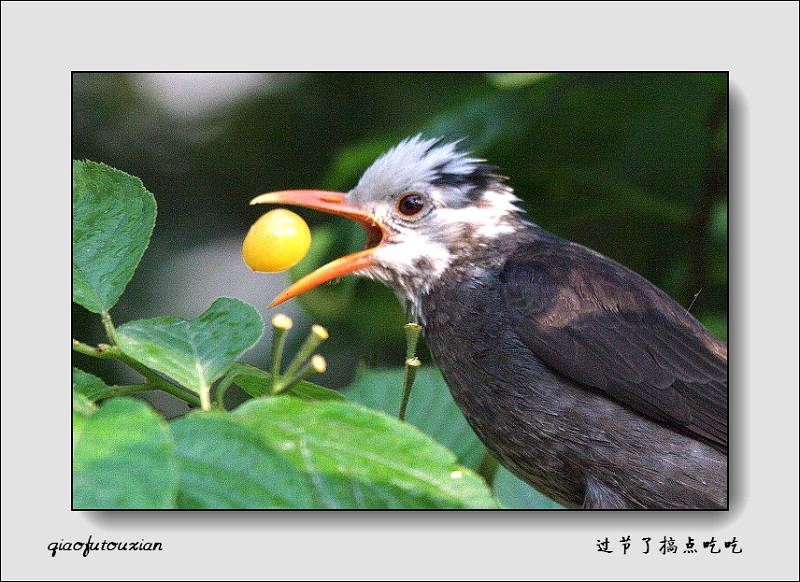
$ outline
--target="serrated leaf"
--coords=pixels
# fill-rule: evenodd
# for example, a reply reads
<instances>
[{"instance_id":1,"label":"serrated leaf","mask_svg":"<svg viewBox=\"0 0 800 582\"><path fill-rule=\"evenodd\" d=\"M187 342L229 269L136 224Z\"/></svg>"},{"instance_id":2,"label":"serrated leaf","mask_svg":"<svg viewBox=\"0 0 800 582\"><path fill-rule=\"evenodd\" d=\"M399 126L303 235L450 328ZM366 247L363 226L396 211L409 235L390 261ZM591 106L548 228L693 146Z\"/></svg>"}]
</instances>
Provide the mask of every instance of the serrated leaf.
<instances>
[{"instance_id":1,"label":"serrated leaf","mask_svg":"<svg viewBox=\"0 0 800 582\"><path fill-rule=\"evenodd\" d=\"M497 498L504 507L510 509L563 509L563 506L548 498L526 483L515 476L503 467L500 467L494 481L494 491Z\"/></svg>"},{"instance_id":2,"label":"serrated leaf","mask_svg":"<svg viewBox=\"0 0 800 582\"><path fill-rule=\"evenodd\" d=\"M281 451L266 443L256 431L238 421L229 414L215 413L195 413L171 422L180 469L180 482L177 503L180 509L230 509L263 508L302 509L417 507L431 506L425 497L399 489L338 475L327 475L297 467L287 459Z\"/></svg>"},{"instance_id":3,"label":"serrated leaf","mask_svg":"<svg viewBox=\"0 0 800 582\"><path fill-rule=\"evenodd\" d=\"M170 424L176 443L176 454L179 464L179 487L177 502L179 509L207 508L283 508L298 507L297 503L302 498L298 490L303 478L287 461L270 449L263 446L251 430L234 421L229 414L215 413L192 414L173 420Z\"/></svg>"},{"instance_id":4,"label":"serrated leaf","mask_svg":"<svg viewBox=\"0 0 800 582\"><path fill-rule=\"evenodd\" d=\"M105 165L87 161L73 161L73 222L72 227L73 301L95 313L107 312L117 302L131 278L148 244L155 223L156 205L153 195L146 190L139 179Z\"/></svg>"},{"instance_id":5,"label":"serrated leaf","mask_svg":"<svg viewBox=\"0 0 800 582\"><path fill-rule=\"evenodd\" d=\"M233 417L256 433L260 442L283 456L294 468L308 473L318 485L315 490L326 506L348 507L360 495L369 495L358 507L392 507L407 506L422 507L478 508L498 507L490 491L479 475L458 464L454 454L414 427L378 412L345 402L325 401L312 404L287 396L247 402L233 413ZM356 481L361 484L357 494L341 484ZM348 492L346 498L340 499L344 491Z\"/></svg>"},{"instance_id":6,"label":"serrated leaf","mask_svg":"<svg viewBox=\"0 0 800 582\"><path fill-rule=\"evenodd\" d=\"M461 464L474 469L478 467L486 450L467 422L453 400L449 390L437 368L430 366L423 366L418 371L407 408L406 421L432 437L455 453ZM353 384L344 390L343 394L347 399L396 417L399 410L402 393L404 370L399 368L390 370L366 370L360 373Z\"/></svg>"},{"instance_id":7,"label":"serrated leaf","mask_svg":"<svg viewBox=\"0 0 800 582\"><path fill-rule=\"evenodd\" d=\"M213 383L228 371L234 362L257 342L264 329L263 321L257 310L248 304L236 299L220 298L213 303L210 308L194 320L188 321L174 317L163 317L126 323L117 329L117 343L124 353L149 367L165 374L180 384L199 394L208 391Z\"/></svg>"},{"instance_id":8,"label":"serrated leaf","mask_svg":"<svg viewBox=\"0 0 800 582\"><path fill-rule=\"evenodd\" d=\"M177 465L173 452L173 441L165 421L143 401L126 398L114 398L104 402L97 412L86 418L79 439L75 445L73 455L73 505L74 509L171 508L177 488Z\"/></svg>"}]
</instances>

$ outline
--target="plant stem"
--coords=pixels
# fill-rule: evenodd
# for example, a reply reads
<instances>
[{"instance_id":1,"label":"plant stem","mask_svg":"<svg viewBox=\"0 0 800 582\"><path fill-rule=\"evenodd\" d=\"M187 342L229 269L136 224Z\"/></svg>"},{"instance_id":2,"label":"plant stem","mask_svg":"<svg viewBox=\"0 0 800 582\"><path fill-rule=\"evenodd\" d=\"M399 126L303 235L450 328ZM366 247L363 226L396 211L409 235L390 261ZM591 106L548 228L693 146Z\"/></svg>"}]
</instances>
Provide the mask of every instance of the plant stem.
<instances>
[{"instance_id":1,"label":"plant stem","mask_svg":"<svg viewBox=\"0 0 800 582\"><path fill-rule=\"evenodd\" d=\"M83 354L102 359L113 358L125 363L146 378L147 382L153 385L154 389L158 389L170 394L196 407L201 405L201 400L196 394L166 380L144 365L124 354L118 347L102 344L97 347L90 346L79 341L73 339L73 350Z\"/></svg>"},{"instance_id":2,"label":"plant stem","mask_svg":"<svg viewBox=\"0 0 800 582\"><path fill-rule=\"evenodd\" d=\"M409 323L405 325L407 344L406 363L403 390L398 418L402 421L405 420L407 406L410 398L410 394L416 374L416 372L421 363L415 355L417 344L421 329L421 325L414 323Z\"/></svg>"},{"instance_id":3,"label":"plant stem","mask_svg":"<svg viewBox=\"0 0 800 582\"><path fill-rule=\"evenodd\" d=\"M278 314L272 318L272 323L274 330L273 334L272 355L272 363L271 372L272 378L271 387L274 389L278 384L280 372L280 365L284 348L286 335L287 331L292 327L292 320L288 317L282 314Z\"/></svg>"},{"instance_id":4,"label":"plant stem","mask_svg":"<svg viewBox=\"0 0 800 582\"><path fill-rule=\"evenodd\" d=\"M188 403L192 406L201 406L201 400L195 393L181 387L163 378L142 364L124 354L117 348L111 347L109 351L113 350L119 353L114 357L127 364L146 378L148 382L154 385L158 389L168 393Z\"/></svg>"},{"instance_id":5,"label":"plant stem","mask_svg":"<svg viewBox=\"0 0 800 582\"><path fill-rule=\"evenodd\" d=\"M108 337L112 345L117 345L117 340L116 331L112 321L110 314L106 311L101 312L101 319L104 327L106 331Z\"/></svg>"},{"instance_id":6,"label":"plant stem","mask_svg":"<svg viewBox=\"0 0 800 582\"><path fill-rule=\"evenodd\" d=\"M199 395L200 397L200 406L203 411L211 410L211 401L210 394L211 388L210 386L201 391Z\"/></svg>"},{"instance_id":7,"label":"plant stem","mask_svg":"<svg viewBox=\"0 0 800 582\"><path fill-rule=\"evenodd\" d=\"M287 379L295 377L303 365L313 356L316 349L324 340L328 338L328 332L321 325L313 325L311 332L301 347L296 354L280 381L281 384L285 384Z\"/></svg>"},{"instance_id":8,"label":"plant stem","mask_svg":"<svg viewBox=\"0 0 800 582\"><path fill-rule=\"evenodd\" d=\"M416 348L421 329L420 325L416 323L409 323L405 325L407 344L407 349L406 360L411 359L415 357L416 353Z\"/></svg>"},{"instance_id":9,"label":"plant stem","mask_svg":"<svg viewBox=\"0 0 800 582\"><path fill-rule=\"evenodd\" d=\"M219 383L215 392L215 398L218 405L220 409L225 410L224 403L224 395L229 386L232 384L238 374L237 372L232 371L227 374L223 380Z\"/></svg>"},{"instance_id":10,"label":"plant stem","mask_svg":"<svg viewBox=\"0 0 800 582\"><path fill-rule=\"evenodd\" d=\"M417 370L421 364L420 360L415 357L406 360L405 376L404 381L403 392L398 416L399 420L404 421L412 387L414 382Z\"/></svg>"},{"instance_id":11,"label":"plant stem","mask_svg":"<svg viewBox=\"0 0 800 582\"><path fill-rule=\"evenodd\" d=\"M73 338L72 343L73 351L98 358L108 358L113 356L107 354L106 349L108 346L102 343L101 347L96 347L85 344Z\"/></svg>"},{"instance_id":12,"label":"plant stem","mask_svg":"<svg viewBox=\"0 0 800 582\"><path fill-rule=\"evenodd\" d=\"M122 396L135 393L155 390L159 389L157 387L147 382L145 384L131 385L115 385L112 387L114 391L114 396Z\"/></svg>"},{"instance_id":13,"label":"plant stem","mask_svg":"<svg viewBox=\"0 0 800 582\"><path fill-rule=\"evenodd\" d=\"M292 377L287 376L283 377L279 383L273 386L273 394L279 394L289 390L295 385L309 376L314 373L324 373L327 366L325 359L321 355L316 354Z\"/></svg>"}]
</instances>

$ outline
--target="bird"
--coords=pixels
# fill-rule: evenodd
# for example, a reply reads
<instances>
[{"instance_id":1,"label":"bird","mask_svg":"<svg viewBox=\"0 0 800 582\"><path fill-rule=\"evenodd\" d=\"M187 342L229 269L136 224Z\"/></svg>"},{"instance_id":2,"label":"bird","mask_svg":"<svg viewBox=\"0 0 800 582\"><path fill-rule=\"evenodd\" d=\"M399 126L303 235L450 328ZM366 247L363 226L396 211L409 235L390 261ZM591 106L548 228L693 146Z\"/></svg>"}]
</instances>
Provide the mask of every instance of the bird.
<instances>
[{"instance_id":1,"label":"bird","mask_svg":"<svg viewBox=\"0 0 800 582\"><path fill-rule=\"evenodd\" d=\"M506 178L496 168L461 147L461 142L418 135L405 139L376 159L350 191L287 190L259 195L250 204L298 205L353 219L367 232L365 249L335 260L296 281L275 299L273 306L347 273L369 277L389 286L422 328L430 352L462 414L493 457L517 477L568 509L728 509L728 421L727 344L710 333L693 315L648 280L600 253L551 233L530 220Z\"/></svg>"}]
</instances>

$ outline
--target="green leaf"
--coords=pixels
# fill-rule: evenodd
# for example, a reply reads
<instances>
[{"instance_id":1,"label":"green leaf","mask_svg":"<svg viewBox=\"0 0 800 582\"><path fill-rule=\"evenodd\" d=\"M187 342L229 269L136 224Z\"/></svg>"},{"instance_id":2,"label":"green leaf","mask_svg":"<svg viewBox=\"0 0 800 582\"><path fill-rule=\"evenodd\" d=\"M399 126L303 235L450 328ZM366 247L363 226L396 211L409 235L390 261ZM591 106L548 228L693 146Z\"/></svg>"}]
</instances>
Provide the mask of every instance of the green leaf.
<instances>
[{"instance_id":1,"label":"green leaf","mask_svg":"<svg viewBox=\"0 0 800 582\"><path fill-rule=\"evenodd\" d=\"M248 430L261 450L280 457L289 464L270 461L279 472L277 476L258 478L256 474L262 465L250 460L231 469L230 465L240 454L224 454L226 467L220 467L217 476L219 488L250 487L255 479L262 486L271 486L270 495L279 497L289 507L387 508L404 507L456 508L497 507L496 502L481 478L468 469L458 465L452 453L413 427L377 412L346 402L327 401L310 403L289 396L249 401L234 412L231 417ZM197 462L218 463L207 451L192 456ZM173 423L178 425L213 416L194 414ZM193 451L191 446L184 448L179 444L180 451ZM233 495L219 490L216 495Z\"/></svg>"},{"instance_id":2,"label":"green leaf","mask_svg":"<svg viewBox=\"0 0 800 582\"><path fill-rule=\"evenodd\" d=\"M126 398L116 398L107 401L93 414L86 419L73 453L73 505L74 509L171 508L177 488L177 464L173 454L173 441L165 421L143 401Z\"/></svg>"},{"instance_id":3,"label":"green leaf","mask_svg":"<svg viewBox=\"0 0 800 582\"><path fill-rule=\"evenodd\" d=\"M500 467L496 476L494 484L494 490L497 497L503 506L509 509L563 509L563 506L548 498L523 481L519 479L503 467Z\"/></svg>"},{"instance_id":4,"label":"green leaf","mask_svg":"<svg viewBox=\"0 0 800 582\"><path fill-rule=\"evenodd\" d=\"M73 301L95 313L107 312L118 300L131 278L148 244L155 223L156 205L154 197L144 187L140 180L108 166L88 161L73 161L73 225L72 229Z\"/></svg>"},{"instance_id":5,"label":"green leaf","mask_svg":"<svg viewBox=\"0 0 800 582\"><path fill-rule=\"evenodd\" d=\"M177 504L181 508L423 508L452 506L446 495L408 487L405 483L393 483L383 479L366 478L361 474L364 463L374 464L378 470L390 462L394 471L415 469L398 466L396 460L384 459L382 451L370 450L365 456L363 442L355 458L348 457L337 442L319 442L320 433L333 429L345 433L357 428L337 418L320 426L319 418L313 413L297 418L298 407L303 410L311 408L294 398L283 397L257 401L256 409L233 415L216 412L193 413L171 422L180 466L180 487ZM333 448L337 466L332 471L321 462L328 448ZM285 435L287 431L300 434L298 439ZM276 424L280 425L281 431L275 435ZM346 448L350 441L344 438Z\"/></svg>"},{"instance_id":6,"label":"green leaf","mask_svg":"<svg viewBox=\"0 0 800 582\"><path fill-rule=\"evenodd\" d=\"M328 400L345 402L346 398L338 392L315 384L307 381L300 381L288 390L288 394L301 399L315 401L319 401Z\"/></svg>"},{"instance_id":7,"label":"green leaf","mask_svg":"<svg viewBox=\"0 0 800 582\"><path fill-rule=\"evenodd\" d=\"M73 406L72 417L72 442L73 450L79 440L88 419L97 409L94 403L81 393L73 390L72 397Z\"/></svg>"},{"instance_id":8,"label":"green leaf","mask_svg":"<svg viewBox=\"0 0 800 582\"><path fill-rule=\"evenodd\" d=\"M281 456L262 444L253 431L233 420L229 414L214 412L189 414L170 423L176 444L176 454L179 464L179 488L176 505L183 509L293 508L305 499L299 490L307 488L307 479Z\"/></svg>"},{"instance_id":9,"label":"green leaf","mask_svg":"<svg viewBox=\"0 0 800 582\"><path fill-rule=\"evenodd\" d=\"M473 469L478 467L485 452L485 448L468 424L453 400L449 390L437 368L430 366L423 366L418 370L407 409L406 420L447 447L456 454L460 463ZM343 395L350 400L396 417L399 410L403 384L404 370L400 369L392 370L366 370L361 373L353 384L343 391Z\"/></svg>"},{"instance_id":10,"label":"green leaf","mask_svg":"<svg viewBox=\"0 0 800 582\"><path fill-rule=\"evenodd\" d=\"M72 382L73 392L81 395L90 402L95 402L99 400L117 395L119 391L114 387L108 386L99 378L89 373L73 367L72 372Z\"/></svg>"},{"instance_id":11,"label":"green leaf","mask_svg":"<svg viewBox=\"0 0 800 582\"><path fill-rule=\"evenodd\" d=\"M78 413L81 417L87 418L97 410L97 407L93 401L78 390L73 389L72 397L73 407L73 412Z\"/></svg>"},{"instance_id":12,"label":"green leaf","mask_svg":"<svg viewBox=\"0 0 800 582\"><path fill-rule=\"evenodd\" d=\"M264 329L263 319L255 308L239 300L227 298L219 298L197 319L189 321L174 317L164 317L130 322L117 328L118 345L124 353L151 368L167 375L180 384L199 394L208 393L213 382L226 373L237 359L257 342Z\"/></svg>"},{"instance_id":13,"label":"green leaf","mask_svg":"<svg viewBox=\"0 0 800 582\"><path fill-rule=\"evenodd\" d=\"M269 393L272 380L272 374L248 364L237 363L232 366L230 373L234 375L233 382L253 398L261 397Z\"/></svg>"},{"instance_id":14,"label":"green leaf","mask_svg":"<svg viewBox=\"0 0 800 582\"><path fill-rule=\"evenodd\" d=\"M180 468L180 482L177 500L178 507L184 509L235 509L258 508L309 509L391 507L425 507L431 505L412 493L339 475L325 475L297 466L262 438L258 431L246 426L230 415L217 412L190 414L172 422ZM285 400L284 396L274 400Z\"/></svg>"},{"instance_id":15,"label":"green leaf","mask_svg":"<svg viewBox=\"0 0 800 582\"><path fill-rule=\"evenodd\" d=\"M240 387L253 398L263 396L269 392L272 380L272 374L248 364L234 364L230 371L234 376L233 382ZM337 400L342 401L347 400L337 392L302 380L289 389L288 393L296 397L311 400Z\"/></svg>"}]
</instances>

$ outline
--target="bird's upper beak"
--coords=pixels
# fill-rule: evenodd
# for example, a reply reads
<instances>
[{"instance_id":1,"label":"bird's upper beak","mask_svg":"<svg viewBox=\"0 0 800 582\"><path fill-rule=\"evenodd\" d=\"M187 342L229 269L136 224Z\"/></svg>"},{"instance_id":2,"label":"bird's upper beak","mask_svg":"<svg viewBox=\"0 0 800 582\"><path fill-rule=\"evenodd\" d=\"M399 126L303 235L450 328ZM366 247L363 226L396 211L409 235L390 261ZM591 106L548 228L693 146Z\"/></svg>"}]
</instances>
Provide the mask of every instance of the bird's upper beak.
<instances>
[{"instance_id":1,"label":"bird's upper beak","mask_svg":"<svg viewBox=\"0 0 800 582\"><path fill-rule=\"evenodd\" d=\"M360 223L367 233L367 242L364 250L336 259L303 277L288 288L275 299L270 306L270 308L330 280L360 270L373 264L372 255L376 247L384 238L386 231L374 216L360 208L345 203L345 193L311 190L293 190L263 194L251 200L250 205L263 203L297 205L324 211L332 214L344 216Z\"/></svg>"}]
</instances>

